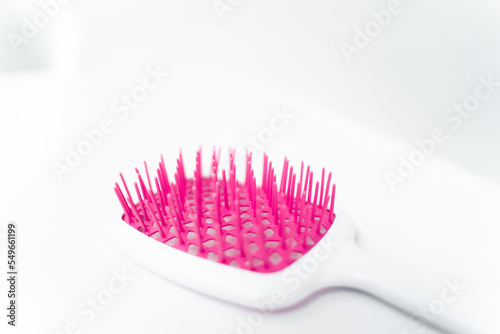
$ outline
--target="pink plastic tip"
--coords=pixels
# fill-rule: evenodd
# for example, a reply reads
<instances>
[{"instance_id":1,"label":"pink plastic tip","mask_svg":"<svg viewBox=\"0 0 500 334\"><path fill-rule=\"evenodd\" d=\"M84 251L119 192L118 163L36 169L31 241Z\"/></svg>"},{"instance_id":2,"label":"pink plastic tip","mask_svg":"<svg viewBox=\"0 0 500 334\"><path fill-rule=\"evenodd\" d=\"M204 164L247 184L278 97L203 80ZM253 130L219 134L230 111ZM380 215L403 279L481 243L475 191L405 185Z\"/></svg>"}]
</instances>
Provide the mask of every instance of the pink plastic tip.
<instances>
[{"instance_id":1,"label":"pink plastic tip","mask_svg":"<svg viewBox=\"0 0 500 334\"><path fill-rule=\"evenodd\" d=\"M240 268L264 273L278 271L288 266L312 248L327 232L335 220L334 207L336 187L334 183L330 193L331 174L329 172L325 188L325 169L321 174L321 180L316 182L313 190L313 173L308 165L303 182L304 164L301 163L300 178L294 172L289 160L285 158L279 186L272 162L265 153L262 182L257 183L250 152L246 154L245 178L244 183L236 180L235 150L230 150L229 173L223 170L221 180L217 179L220 151L213 150L211 164L211 175L207 177L201 175L201 147L196 154L196 167L193 178L186 178L182 153L178 158L174 177L175 183L170 183L162 156L153 184L145 162L147 184L137 169L138 181L133 184L137 200L132 198L129 188L121 174L125 194L116 182L114 190L124 211L123 220L140 232L169 246L200 257ZM152 184L157 190L154 194Z\"/></svg>"}]
</instances>

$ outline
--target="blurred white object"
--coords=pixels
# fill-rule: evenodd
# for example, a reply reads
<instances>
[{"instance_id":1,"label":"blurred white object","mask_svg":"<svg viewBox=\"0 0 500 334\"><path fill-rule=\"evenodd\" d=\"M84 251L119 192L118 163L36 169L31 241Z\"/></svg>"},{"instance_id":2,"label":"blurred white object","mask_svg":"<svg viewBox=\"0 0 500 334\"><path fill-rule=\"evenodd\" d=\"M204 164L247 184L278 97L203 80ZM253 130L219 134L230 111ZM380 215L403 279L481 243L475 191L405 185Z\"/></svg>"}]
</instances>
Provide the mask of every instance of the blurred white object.
<instances>
[{"instance_id":1,"label":"blurred white object","mask_svg":"<svg viewBox=\"0 0 500 334\"><path fill-rule=\"evenodd\" d=\"M25 23L24 18L30 18L33 14L38 5L36 1L17 1L7 0L0 3L0 37L0 49L4 51L0 53L0 71L24 70L47 67L49 63L48 60L48 40L46 34L38 34L32 38L26 39L21 32ZM17 44L18 40L23 40L23 43Z\"/></svg>"},{"instance_id":2,"label":"blurred white object","mask_svg":"<svg viewBox=\"0 0 500 334\"><path fill-rule=\"evenodd\" d=\"M59 72L69 75L77 70L81 53L81 35L79 27L79 17L76 13L75 5L70 0L55 0L33 1L10 1L0 4L0 35L7 37L0 40L0 47L5 51L0 56L0 70L17 70L41 68L50 66Z\"/></svg>"}]
</instances>

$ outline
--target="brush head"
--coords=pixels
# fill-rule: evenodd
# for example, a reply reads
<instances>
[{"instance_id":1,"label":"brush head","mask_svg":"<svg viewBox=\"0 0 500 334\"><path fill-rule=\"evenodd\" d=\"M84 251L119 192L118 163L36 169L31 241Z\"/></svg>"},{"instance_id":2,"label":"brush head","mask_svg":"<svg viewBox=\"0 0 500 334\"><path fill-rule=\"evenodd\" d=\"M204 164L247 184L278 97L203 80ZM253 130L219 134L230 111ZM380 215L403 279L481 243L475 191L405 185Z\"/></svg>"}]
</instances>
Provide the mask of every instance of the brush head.
<instances>
[{"instance_id":1,"label":"brush head","mask_svg":"<svg viewBox=\"0 0 500 334\"><path fill-rule=\"evenodd\" d=\"M281 270L295 261L317 244L329 229L336 217L333 212L335 197L335 183L330 190L331 174L325 179L325 169L322 170L321 180L313 181L314 176L309 166L304 174L304 163L301 164L300 175L296 174L285 157L279 186L272 162L265 153L262 180L258 186L251 161L252 155L247 153L245 180L241 182L236 178L235 150L230 150L229 172L222 170L220 178L218 174L220 151L213 151L210 177L202 177L201 148L196 154L196 166L192 179L185 175L182 153L177 160L174 182L170 182L163 159L160 162L153 181L145 162L146 183L140 172L136 169L138 180L129 188L121 174L124 190L116 182L115 192L124 210L123 220L138 231L170 247L207 259L248 270L267 273ZM131 191L135 193L136 201L132 196Z\"/></svg>"}]
</instances>

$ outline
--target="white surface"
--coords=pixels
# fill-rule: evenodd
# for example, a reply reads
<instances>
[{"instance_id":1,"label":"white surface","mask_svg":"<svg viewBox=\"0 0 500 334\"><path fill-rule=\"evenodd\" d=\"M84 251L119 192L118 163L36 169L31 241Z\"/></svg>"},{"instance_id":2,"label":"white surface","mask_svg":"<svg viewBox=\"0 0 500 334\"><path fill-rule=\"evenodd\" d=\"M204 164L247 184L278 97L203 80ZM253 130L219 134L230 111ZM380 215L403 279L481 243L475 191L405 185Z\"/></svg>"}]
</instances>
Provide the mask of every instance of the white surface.
<instances>
[{"instance_id":1,"label":"white surface","mask_svg":"<svg viewBox=\"0 0 500 334\"><path fill-rule=\"evenodd\" d=\"M3 145L1 155L9 157L9 163L2 165L2 211L6 219L19 223L21 290L19 305L22 305L19 331L57 333L70 321L77 322L86 333L132 332L219 333L225 331L235 334L239 317L248 318L249 310L215 300L178 286L148 272L125 259L104 240L103 226L107 223L109 210L122 212L111 188L121 170L132 176L134 167L140 167L143 159L155 164L161 152L165 155L167 167L173 164L179 147L183 148L188 171L194 167L194 153L199 145L236 145L248 135L257 133L268 124L272 107L287 105L297 116L266 149L278 166L285 153L295 165L302 159L318 170L323 166L333 171L338 188L337 205L353 217L358 227L360 247L373 256L391 261L425 265L438 270L445 278L470 277L467 291L450 308L459 309L481 304L472 319L493 334L497 331L494 315L498 313L498 251L495 234L499 230L495 220L500 192L472 175L433 158L428 160L396 193L391 193L382 175L405 147L358 125L356 133L342 132L344 119L331 110L327 112L264 82L250 79L251 75L234 72L229 80L171 63L176 70L128 119L116 123L114 131L60 184L49 165L54 161L64 159L64 145L74 145L83 137L78 133L84 128L94 127L105 116L113 117L109 110L112 100L109 91L125 92L143 76L144 70L72 77L41 72L19 79L19 91L13 78L2 82L2 89L11 89L5 102L16 107L17 113L2 115L10 125L1 133ZM364 333L373 331L390 333L415 332L408 317L366 296L350 292L327 292L300 308L270 316L256 333L286 332L299 333L304 331ZM115 271L124 269L136 278L88 324L76 311L78 305L106 288ZM89 110L87 115L76 110Z\"/></svg>"},{"instance_id":2,"label":"white surface","mask_svg":"<svg viewBox=\"0 0 500 334\"><path fill-rule=\"evenodd\" d=\"M429 266L447 278L469 279L466 290L445 312L462 312L471 305L477 307L469 320L498 334L500 255L498 218L500 174L499 90L458 130L394 193L390 191L382 175L396 168L399 155L407 156L415 148L414 140L427 137L432 129L443 126L443 112L473 92L481 75L500 77L499 4L494 0L404 1L404 11L349 65L338 48L342 41L352 41L354 29L370 20L370 11L386 8L387 1L242 1L222 23L209 1L111 0L72 1L17 55L12 53L5 37L1 43L0 106L0 225L10 220L19 223L20 251L20 308L18 333L59 333L74 320L84 333L222 333L236 333L240 317L247 319L251 311L206 297L169 282L129 262L104 241L102 226L108 222L104 212L121 210L111 188L121 170L129 175L146 160L154 165L162 152L169 167L175 163L178 147L183 147L188 165L198 145L237 146L269 125L273 108L287 105L297 116L265 149L279 166L285 153L296 166L302 159L319 170L323 166L333 171L338 187L338 207L349 213L357 223L359 246L373 256L391 262ZM274 314L254 333L422 333L402 314L366 296L348 291L330 291L291 311ZM65 145L75 146L83 137L82 129L96 128L104 117L115 121L115 129L59 184L50 164L65 159ZM146 67L158 65L172 75L124 120L111 112L113 102L142 82ZM76 308L115 281L113 271L124 270L135 277L89 324ZM38 0L10 0L1 2L1 35L21 29L23 15L32 15L38 8ZM34 66L45 68L50 64L50 70L26 72ZM0 291L5 291L5 280L0 280Z\"/></svg>"}]
</instances>

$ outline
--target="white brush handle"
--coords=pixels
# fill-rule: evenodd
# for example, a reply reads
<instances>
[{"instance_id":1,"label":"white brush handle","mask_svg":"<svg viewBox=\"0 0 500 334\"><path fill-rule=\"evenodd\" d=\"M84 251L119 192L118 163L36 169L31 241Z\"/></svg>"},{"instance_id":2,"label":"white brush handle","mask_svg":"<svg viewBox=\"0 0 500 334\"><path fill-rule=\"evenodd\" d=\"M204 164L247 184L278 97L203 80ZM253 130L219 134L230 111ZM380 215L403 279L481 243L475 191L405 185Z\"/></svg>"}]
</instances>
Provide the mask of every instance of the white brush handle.
<instances>
[{"instance_id":1,"label":"white brush handle","mask_svg":"<svg viewBox=\"0 0 500 334\"><path fill-rule=\"evenodd\" d=\"M411 318L408 324L410 333L428 326L432 326L451 333L476 333L466 329L460 317L453 317L449 309L454 302L459 302L459 295L465 287L453 277L446 279L441 279L437 274L427 274L423 271L386 263L376 259L371 258L362 252L354 242L343 245L329 268L330 280L328 285L343 286L361 290L377 297L406 312ZM344 271L345 275L338 276L339 269Z\"/></svg>"}]
</instances>

